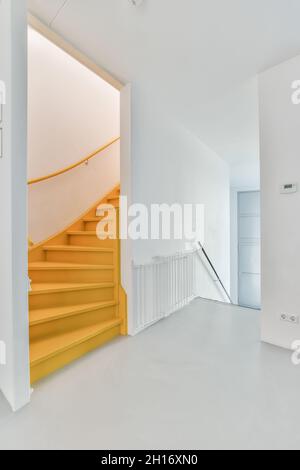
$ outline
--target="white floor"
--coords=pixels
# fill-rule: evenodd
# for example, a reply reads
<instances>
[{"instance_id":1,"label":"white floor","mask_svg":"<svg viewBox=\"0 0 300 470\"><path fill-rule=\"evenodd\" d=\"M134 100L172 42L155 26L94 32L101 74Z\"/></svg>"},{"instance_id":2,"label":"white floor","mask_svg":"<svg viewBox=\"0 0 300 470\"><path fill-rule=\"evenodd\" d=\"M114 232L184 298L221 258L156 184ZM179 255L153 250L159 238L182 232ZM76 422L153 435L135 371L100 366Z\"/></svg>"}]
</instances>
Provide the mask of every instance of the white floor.
<instances>
[{"instance_id":1,"label":"white floor","mask_svg":"<svg viewBox=\"0 0 300 470\"><path fill-rule=\"evenodd\" d=\"M47 379L36 387L31 404L17 414L11 413L4 399L0 396L0 449L230 449L300 449L300 369L291 364L290 352L259 343L259 312L198 300L187 308L149 329L135 338L120 339Z\"/></svg>"}]
</instances>

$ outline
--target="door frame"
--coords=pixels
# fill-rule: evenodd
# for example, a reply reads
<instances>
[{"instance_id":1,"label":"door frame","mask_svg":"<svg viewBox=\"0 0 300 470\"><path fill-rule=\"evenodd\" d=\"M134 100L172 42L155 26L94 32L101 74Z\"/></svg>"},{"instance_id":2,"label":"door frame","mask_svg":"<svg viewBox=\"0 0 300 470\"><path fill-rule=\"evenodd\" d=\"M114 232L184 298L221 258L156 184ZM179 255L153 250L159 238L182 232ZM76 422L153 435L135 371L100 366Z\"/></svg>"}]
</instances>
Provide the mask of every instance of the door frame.
<instances>
[{"instance_id":1,"label":"door frame","mask_svg":"<svg viewBox=\"0 0 300 470\"><path fill-rule=\"evenodd\" d=\"M0 389L14 412L26 405L30 400L29 358L28 279L27 256L28 249L27 234L27 43L27 5L25 0L2 0L0 4L1 56L0 73L6 92L6 100L2 107L3 114L1 119L3 154L0 160L0 187L1 199L0 214L2 227L0 238L0 256L1 260L0 275L0 338L4 355L3 364L0 364Z\"/></svg>"},{"instance_id":2,"label":"door frame","mask_svg":"<svg viewBox=\"0 0 300 470\"><path fill-rule=\"evenodd\" d=\"M257 308L253 306L247 305L243 305L240 300L240 275L241 277L240 268L240 255L241 257L240 248L240 203L239 196L242 194L258 193L260 196L260 189L255 190L251 189L252 190L242 190L237 192L237 244L238 256L237 261L238 265L237 269L238 269L237 275L238 281L238 286L237 295L238 305L239 305L246 308L254 309L256 310ZM260 238L260 247L261 245L261 236ZM260 220L261 218L261 210L260 212ZM261 201L260 203L260 210L261 208Z\"/></svg>"},{"instance_id":3,"label":"door frame","mask_svg":"<svg viewBox=\"0 0 300 470\"><path fill-rule=\"evenodd\" d=\"M231 234L230 238L231 250L230 260L231 268L231 287L230 291L232 300L234 304L239 305L239 300L238 296L239 290L239 251L238 242L239 238L238 231L238 197L239 193L244 192L256 192L262 190L258 187L232 187L230 197L231 200L230 205L230 216Z\"/></svg>"}]
</instances>

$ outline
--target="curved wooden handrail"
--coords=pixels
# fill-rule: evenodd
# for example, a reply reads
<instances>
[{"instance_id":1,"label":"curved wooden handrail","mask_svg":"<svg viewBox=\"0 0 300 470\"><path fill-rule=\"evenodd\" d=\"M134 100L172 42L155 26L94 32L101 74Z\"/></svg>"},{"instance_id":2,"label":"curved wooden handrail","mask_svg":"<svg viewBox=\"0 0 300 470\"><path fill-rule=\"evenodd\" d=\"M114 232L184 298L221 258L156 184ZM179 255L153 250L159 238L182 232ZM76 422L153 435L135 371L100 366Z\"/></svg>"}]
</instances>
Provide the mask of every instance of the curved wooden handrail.
<instances>
[{"instance_id":1,"label":"curved wooden handrail","mask_svg":"<svg viewBox=\"0 0 300 470\"><path fill-rule=\"evenodd\" d=\"M51 179L57 176L59 176L70 171L88 161L114 144L120 140L120 137L118 137L98 149L83 159L74 164L67 167L61 170L45 176L28 181L28 185L32 185L41 182Z\"/></svg>"}]
</instances>

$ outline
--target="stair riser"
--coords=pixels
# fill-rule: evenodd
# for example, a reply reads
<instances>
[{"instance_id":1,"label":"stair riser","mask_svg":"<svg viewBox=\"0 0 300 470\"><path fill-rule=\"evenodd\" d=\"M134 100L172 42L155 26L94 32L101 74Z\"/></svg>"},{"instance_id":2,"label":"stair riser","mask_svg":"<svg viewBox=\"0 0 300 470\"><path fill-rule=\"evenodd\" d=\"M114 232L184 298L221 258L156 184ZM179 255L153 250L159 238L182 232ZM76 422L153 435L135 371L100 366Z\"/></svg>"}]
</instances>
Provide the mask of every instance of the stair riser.
<instances>
[{"instance_id":1,"label":"stair riser","mask_svg":"<svg viewBox=\"0 0 300 470\"><path fill-rule=\"evenodd\" d=\"M61 251L46 251L46 261L52 262L67 263L83 264L102 265L113 265L114 259L114 252L85 252Z\"/></svg>"},{"instance_id":2,"label":"stair riser","mask_svg":"<svg viewBox=\"0 0 300 470\"><path fill-rule=\"evenodd\" d=\"M110 227L113 223L114 222L114 218L109 216L109 213L107 212L102 216L98 217L98 220L90 221L83 221L83 230L90 231L96 231L98 225L105 217L106 221L106 227Z\"/></svg>"},{"instance_id":3,"label":"stair riser","mask_svg":"<svg viewBox=\"0 0 300 470\"><path fill-rule=\"evenodd\" d=\"M89 312L61 319L43 323L35 326L30 326L30 340L33 341L41 339L48 336L58 335L67 332L71 330L75 330L79 328L86 327L98 324L104 321L111 320L116 318L116 314L117 306L110 306L104 308Z\"/></svg>"},{"instance_id":4,"label":"stair riser","mask_svg":"<svg viewBox=\"0 0 300 470\"><path fill-rule=\"evenodd\" d=\"M95 231L95 233L99 222L84 222L84 230L87 231Z\"/></svg>"},{"instance_id":5,"label":"stair riser","mask_svg":"<svg viewBox=\"0 0 300 470\"><path fill-rule=\"evenodd\" d=\"M88 302L92 303L95 302L110 301L114 300L115 291L113 287L106 287L108 288L90 289L67 292L52 293L32 295L29 296L29 303L30 309L37 309L57 307L62 306L78 305L86 304L88 298Z\"/></svg>"},{"instance_id":6,"label":"stair riser","mask_svg":"<svg viewBox=\"0 0 300 470\"><path fill-rule=\"evenodd\" d=\"M31 383L35 383L37 381L70 363L75 360L93 350L99 347L115 338L120 335L120 327L115 327L106 332L99 335L89 340L62 353L35 366L31 366Z\"/></svg>"},{"instance_id":7,"label":"stair riser","mask_svg":"<svg viewBox=\"0 0 300 470\"><path fill-rule=\"evenodd\" d=\"M113 282L114 276L114 269L104 269L100 270L29 270L29 277L33 283L92 283Z\"/></svg>"},{"instance_id":8,"label":"stair riser","mask_svg":"<svg viewBox=\"0 0 300 470\"><path fill-rule=\"evenodd\" d=\"M69 235L69 239L70 245L75 246L99 247L110 248L116 248L117 244L117 240L112 240L108 239L104 240L101 240L97 238L96 233L95 236L75 235Z\"/></svg>"}]
</instances>

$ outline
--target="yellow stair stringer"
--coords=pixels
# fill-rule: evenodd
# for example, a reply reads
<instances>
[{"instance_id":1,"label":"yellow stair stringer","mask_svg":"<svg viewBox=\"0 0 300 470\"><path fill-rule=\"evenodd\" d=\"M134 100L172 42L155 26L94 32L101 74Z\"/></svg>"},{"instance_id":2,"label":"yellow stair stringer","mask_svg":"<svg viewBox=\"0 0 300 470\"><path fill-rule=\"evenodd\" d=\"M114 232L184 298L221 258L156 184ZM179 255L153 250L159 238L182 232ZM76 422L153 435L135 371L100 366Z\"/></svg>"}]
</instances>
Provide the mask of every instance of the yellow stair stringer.
<instances>
[{"instance_id":1,"label":"yellow stair stringer","mask_svg":"<svg viewBox=\"0 0 300 470\"><path fill-rule=\"evenodd\" d=\"M109 204L112 200L117 207L120 190L118 186L94 205L67 228L43 242L29 248L29 276L33 279L32 290L29 294L31 373L31 383L35 382L121 335L127 335L127 301L126 294L120 283L120 240L98 240L94 222L91 229L90 219L97 222L96 210L100 204ZM37 328L36 321L37 314L39 319Z\"/></svg>"}]
</instances>

